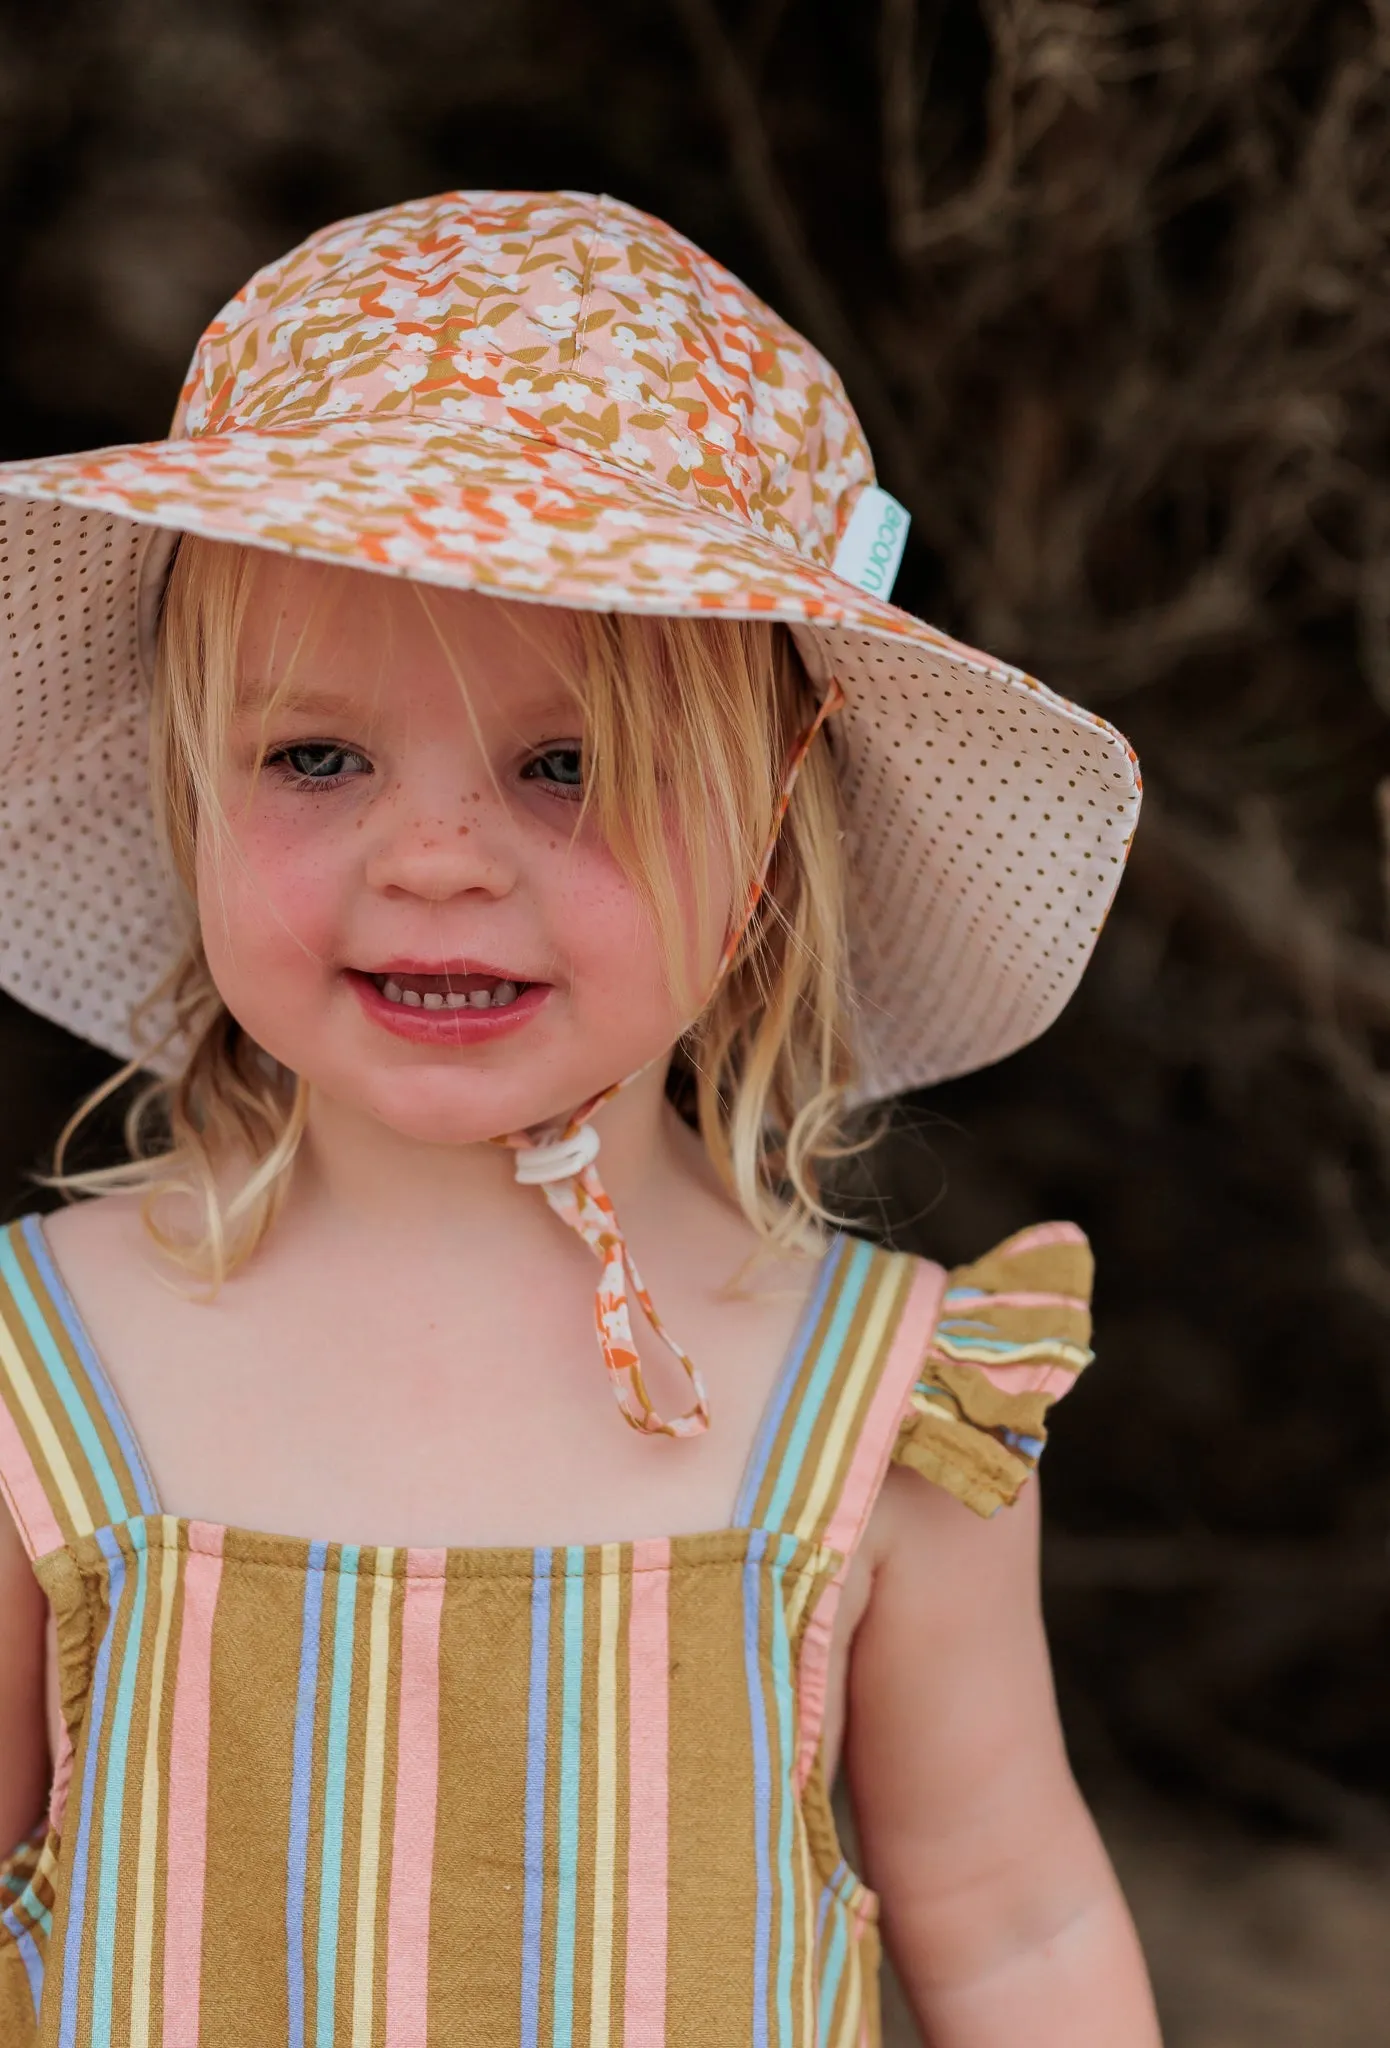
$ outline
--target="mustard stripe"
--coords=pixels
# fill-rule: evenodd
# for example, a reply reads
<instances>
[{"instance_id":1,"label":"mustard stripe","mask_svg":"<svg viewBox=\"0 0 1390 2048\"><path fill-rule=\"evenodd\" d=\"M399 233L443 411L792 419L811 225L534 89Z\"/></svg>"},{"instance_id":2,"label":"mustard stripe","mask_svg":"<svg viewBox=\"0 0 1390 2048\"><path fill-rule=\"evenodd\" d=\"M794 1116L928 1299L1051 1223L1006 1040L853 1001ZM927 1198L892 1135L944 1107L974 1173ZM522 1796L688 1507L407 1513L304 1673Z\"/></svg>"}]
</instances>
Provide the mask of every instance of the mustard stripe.
<instances>
[{"instance_id":1,"label":"mustard stripe","mask_svg":"<svg viewBox=\"0 0 1390 2048\"><path fill-rule=\"evenodd\" d=\"M790 1636L795 1642L798 1627L804 1609L813 1592L825 1590L824 1583L808 1570L799 1576L788 1603L787 1616L787 1628Z\"/></svg>"},{"instance_id":2,"label":"mustard stripe","mask_svg":"<svg viewBox=\"0 0 1390 2048\"><path fill-rule=\"evenodd\" d=\"M816 1470L797 1523L798 1532L806 1541L818 1540L822 1524L822 1513L843 1460L850 1432L860 1413L863 1391L882 1359L888 1327L899 1300L902 1272L896 1260L886 1257L881 1262L857 1347L847 1368L842 1370L837 1398Z\"/></svg>"},{"instance_id":3,"label":"mustard stripe","mask_svg":"<svg viewBox=\"0 0 1390 2048\"><path fill-rule=\"evenodd\" d=\"M149 1708L142 1782L134 1912L134 1942L131 1985L130 2048L148 2048L153 1991L154 1913L160 1796L159 1750L166 1663L180 1562L175 1517L161 1516L162 1543L157 1621L147 1693Z\"/></svg>"},{"instance_id":4,"label":"mustard stripe","mask_svg":"<svg viewBox=\"0 0 1390 2048\"><path fill-rule=\"evenodd\" d=\"M352 2048L371 2048L373 2030L376 1950L376 1922L381 1854L381 1828L385 1767L390 1615L394 1584L394 1548L384 1547L377 1551L370 1617L368 1694L365 1726L361 1833L359 1857L353 1997Z\"/></svg>"},{"instance_id":5,"label":"mustard stripe","mask_svg":"<svg viewBox=\"0 0 1390 2048\"><path fill-rule=\"evenodd\" d=\"M621 1584L619 1576L620 1545L607 1543L602 1548L597 1686L594 1887L589 2048L609 2048L610 2038L615 1880L617 1718L616 1680L617 1644Z\"/></svg>"},{"instance_id":6,"label":"mustard stripe","mask_svg":"<svg viewBox=\"0 0 1390 2048\"><path fill-rule=\"evenodd\" d=\"M73 1533L80 1537L92 1535L95 1523L81 1486L25 1361L5 1320L0 1316L0 1362L12 1384L59 1493Z\"/></svg>"}]
</instances>

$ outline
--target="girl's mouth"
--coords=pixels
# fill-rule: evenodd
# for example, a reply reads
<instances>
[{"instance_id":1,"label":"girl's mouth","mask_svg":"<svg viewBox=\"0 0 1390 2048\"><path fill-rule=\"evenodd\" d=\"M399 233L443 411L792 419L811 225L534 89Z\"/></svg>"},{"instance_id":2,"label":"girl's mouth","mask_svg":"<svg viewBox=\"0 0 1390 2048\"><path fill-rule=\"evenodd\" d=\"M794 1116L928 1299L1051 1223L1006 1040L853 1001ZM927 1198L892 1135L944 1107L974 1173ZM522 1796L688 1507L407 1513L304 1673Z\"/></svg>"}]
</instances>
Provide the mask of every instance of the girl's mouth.
<instances>
[{"instance_id":1,"label":"girl's mouth","mask_svg":"<svg viewBox=\"0 0 1390 2048\"><path fill-rule=\"evenodd\" d=\"M536 1013L550 992L551 984L488 971L428 972L397 968L377 971L345 970L345 975L369 1017L398 1036L422 1043L457 1043L489 1037L525 1022Z\"/></svg>"},{"instance_id":2,"label":"girl's mouth","mask_svg":"<svg viewBox=\"0 0 1390 2048\"><path fill-rule=\"evenodd\" d=\"M522 991L537 985L510 978L480 973L458 975L438 974L382 973L369 976L387 1001L411 1008L460 1010L466 1008L477 1010L509 1007Z\"/></svg>"}]
</instances>

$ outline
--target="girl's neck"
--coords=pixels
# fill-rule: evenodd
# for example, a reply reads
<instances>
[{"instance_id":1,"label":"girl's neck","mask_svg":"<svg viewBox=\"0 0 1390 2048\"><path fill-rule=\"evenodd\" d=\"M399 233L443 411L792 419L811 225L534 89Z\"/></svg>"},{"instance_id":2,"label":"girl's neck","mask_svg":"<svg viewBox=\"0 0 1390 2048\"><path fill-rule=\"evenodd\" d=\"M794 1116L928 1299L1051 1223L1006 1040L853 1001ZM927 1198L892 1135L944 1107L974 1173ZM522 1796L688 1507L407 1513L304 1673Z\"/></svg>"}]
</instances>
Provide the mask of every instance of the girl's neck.
<instances>
[{"instance_id":1,"label":"girl's neck","mask_svg":"<svg viewBox=\"0 0 1390 2048\"><path fill-rule=\"evenodd\" d=\"M473 1228L515 1229L546 1218L541 1191L516 1183L512 1149L489 1141L463 1145L429 1144L394 1132L379 1121L315 1092L311 1097L290 1200L302 1223L343 1225L384 1237L425 1242L439 1232L455 1237L461 1220ZM673 1181L710 1176L702 1151L665 1100L663 1074L656 1066L636 1078L595 1114L594 1127L603 1141L598 1168L616 1207L633 1211L671 1192Z\"/></svg>"}]
</instances>

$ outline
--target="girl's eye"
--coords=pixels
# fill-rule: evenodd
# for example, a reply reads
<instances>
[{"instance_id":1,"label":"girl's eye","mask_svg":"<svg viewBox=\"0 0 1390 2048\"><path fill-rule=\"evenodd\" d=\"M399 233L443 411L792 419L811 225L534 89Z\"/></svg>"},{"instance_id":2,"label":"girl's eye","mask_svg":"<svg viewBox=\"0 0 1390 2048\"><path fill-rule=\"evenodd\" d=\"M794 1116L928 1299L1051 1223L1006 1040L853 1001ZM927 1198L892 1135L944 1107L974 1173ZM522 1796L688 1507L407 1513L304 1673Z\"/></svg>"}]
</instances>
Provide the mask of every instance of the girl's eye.
<instances>
[{"instance_id":1,"label":"girl's eye","mask_svg":"<svg viewBox=\"0 0 1390 2048\"><path fill-rule=\"evenodd\" d=\"M293 786L318 790L336 787L351 777L371 772L370 764L363 755L355 750L335 743L308 741L277 748L266 757L268 765L286 770Z\"/></svg>"},{"instance_id":2,"label":"girl's eye","mask_svg":"<svg viewBox=\"0 0 1390 2048\"><path fill-rule=\"evenodd\" d=\"M566 743L547 748L530 760L522 770L523 778L538 781L556 790L577 795L583 788L583 769L582 748L577 744Z\"/></svg>"}]
</instances>

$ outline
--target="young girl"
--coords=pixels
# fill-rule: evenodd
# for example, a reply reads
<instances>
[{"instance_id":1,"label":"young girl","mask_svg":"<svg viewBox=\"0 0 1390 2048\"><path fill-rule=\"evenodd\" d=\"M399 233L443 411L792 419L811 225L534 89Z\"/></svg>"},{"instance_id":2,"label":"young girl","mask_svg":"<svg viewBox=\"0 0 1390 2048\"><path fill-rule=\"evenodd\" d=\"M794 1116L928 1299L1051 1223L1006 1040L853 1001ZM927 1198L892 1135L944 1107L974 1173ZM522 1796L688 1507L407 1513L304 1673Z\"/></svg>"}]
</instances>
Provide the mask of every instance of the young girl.
<instances>
[{"instance_id":1,"label":"young girl","mask_svg":"<svg viewBox=\"0 0 1390 2048\"><path fill-rule=\"evenodd\" d=\"M1062 1753L1038 1611L1036 1463L1047 1404L1087 1361L1089 1254L1073 1226L1038 1226L955 1274L837 1233L821 1188L857 1105L1000 1056L1044 1028L1072 991L1118 878L1138 799L1132 756L1107 726L886 602L906 515L880 490L835 373L726 272L657 221L586 195L451 194L331 228L256 277L202 337L171 440L0 470L0 553L12 650L0 721L0 979L23 1000L157 1075L131 1122L131 1164L59 1182L84 1200L0 1234L0 1842L0 2038L7 2048L804 2048L876 2042L879 1917L921 2027L938 2048L1144 2048L1158 2037L1132 1926ZM860 1876L838 1844L828 1791L843 1754L858 1820Z\"/></svg>"}]
</instances>

